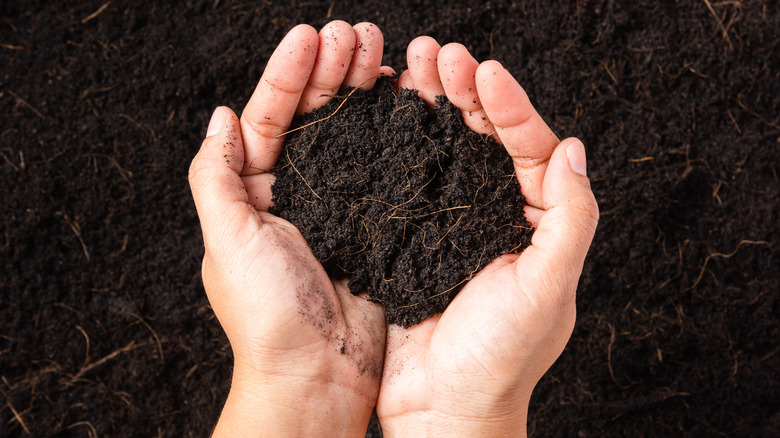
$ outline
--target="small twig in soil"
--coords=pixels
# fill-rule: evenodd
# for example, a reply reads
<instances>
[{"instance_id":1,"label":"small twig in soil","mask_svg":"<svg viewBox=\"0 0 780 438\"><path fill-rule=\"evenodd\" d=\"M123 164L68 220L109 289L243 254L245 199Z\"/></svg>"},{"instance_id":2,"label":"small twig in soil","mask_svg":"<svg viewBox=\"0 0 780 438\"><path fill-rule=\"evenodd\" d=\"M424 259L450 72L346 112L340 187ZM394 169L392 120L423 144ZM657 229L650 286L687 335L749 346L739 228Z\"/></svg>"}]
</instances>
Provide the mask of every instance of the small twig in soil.
<instances>
[{"instance_id":1,"label":"small twig in soil","mask_svg":"<svg viewBox=\"0 0 780 438\"><path fill-rule=\"evenodd\" d=\"M92 424L88 421L79 421L68 426L64 429L68 430L81 426L88 426L90 429L89 434L88 434L90 438L97 438L98 436L96 430Z\"/></svg>"},{"instance_id":2,"label":"small twig in soil","mask_svg":"<svg viewBox=\"0 0 780 438\"><path fill-rule=\"evenodd\" d=\"M308 182L298 170L292 161L289 155L289 151L286 147L285 149L286 155L289 162L293 169L300 177L306 185L312 192L320 201L324 202L324 201L314 190Z\"/></svg>"},{"instance_id":3,"label":"small twig in soil","mask_svg":"<svg viewBox=\"0 0 780 438\"><path fill-rule=\"evenodd\" d=\"M8 91L13 97L17 99L18 103L19 103L31 110L34 113L40 118L46 120L46 117L39 111L24 99L22 98L13 91L12 90L8 90Z\"/></svg>"},{"instance_id":4,"label":"small twig in soil","mask_svg":"<svg viewBox=\"0 0 780 438\"><path fill-rule=\"evenodd\" d=\"M449 227L439 240L436 245L438 247L441 243L454 228L458 225L462 218L465 213L466 212L462 212L456 221L453 225Z\"/></svg>"},{"instance_id":5,"label":"small twig in soil","mask_svg":"<svg viewBox=\"0 0 780 438\"><path fill-rule=\"evenodd\" d=\"M81 378L85 374L91 370L106 363L107 362L122 353L133 349L139 345L134 343L136 341L132 341L124 347L119 349L88 365L85 363L76 375L74 375L68 383L68 385L72 385Z\"/></svg>"},{"instance_id":6,"label":"small twig in soil","mask_svg":"<svg viewBox=\"0 0 780 438\"><path fill-rule=\"evenodd\" d=\"M716 257L724 258L728 259L735 255L739 250L743 244L756 245L762 245L767 244L770 242L764 241L741 240L738 244L734 251L728 254L718 253L711 253L706 257L697 279L694 282L690 287L686 289L686 292L691 290L695 288L701 280L703 276L707 266L708 262L712 259Z\"/></svg>"},{"instance_id":7,"label":"small twig in soil","mask_svg":"<svg viewBox=\"0 0 780 438\"><path fill-rule=\"evenodd\" d=\"M9 159L4 152L0 151L0 156L2 156L5 161L18 172L19 171L21 170L18 166ZM21 150L20 153L21 155Z\"/></svg>"},{"instance_id":8,"label":"small twig in soil","mask_svg":"<svg viewBox=\"0 0 780 438\"><path fill-rule=\"evenodd\" d=\"M20 414L18 413L9 400L5 403L14 415L15 420L17 421L27 434L28 436L32 436L31 432L27 426L24 422Z\"/></svg>"},{"instance_id":9,"label":"small twig in soil","mask_svg":"<svg viewBox=\"0 0 780 438\"><path fill-rule=\"evenodd\" d=\"M617 381L612 365L611 361L612 357L612 351L616 338L614 325L608 324L611 331L610 340L608 346L607 352L608 370L610 375L612 379L615 383L620 389L627 389L632 385L622 385Z\"/></svg>"},{"instance_id":10,"label":"small twig in soil","mask_svg":"<svg viewBox=\"0 0 780 438\"><path fill-rule=\"evenodd\" d=\"M282 137L293 132L306 128L310 126L324 121L329 119L335 115L352 95L355 92L368 82L381 76L384 74L380 74L378 75L367 79L362 83L356 87L352 89L333 112L329 115L320 119L311 122L304 125L285 132L277 135L276 138Z\"/></svg>"},{"instance_id":11,"label":"small twig in soil","mask_svg":"<svg viewBox=\"0 0 780 438\"><path fill-rule=\"evenodd\" d=\"M84 361L82 366L84 366L89 362L90 356L90 340L88 335L84 329L79 325L76 325L76 327L82 334L85 338L86 342L86 349Z\"/></svg>"},{"instance_id":12,"label":"small twig in soil","mask_svg":"<svg viewBox=\"0 0 780 438\"><path fill-rule=\"evenodd\" d=\"M416 216L389 216L388 219L417 219L444 212L451 211L459 209L467 209L473 207L470 205L464 205L460 206L451 207L431 212Z\"/></svg>"},{"instance_id":13,"label":"small twig in soil","mask_svg":"<svg viewBox=\"0 0 780 438\"><path fill-rule=\"evenodd\" d=\"M83 156L90 157L98 157L108 159L117 169L121 177L128 185L132 187L134 186L130 179L133 175L133 172L123 168L119 163L115 157L105 154L90 153Z\"/></svg>"},{"instance_id":14,"label":"small twig in soil","mask_svg":"<svg viewBox=\"0 0 780 438\"><path fill-rule=\"evenodd\" d=\"M478 172L480 176L481 181L481 185L477 188L474 194L472 201L473 204L476 204L476 200L479 193L481 189L487 185L489 172L487 166L487 158L484 158L483 163L484 170L484 174L480 172Z\"/></svg>"},{"instance_id":15,"label":"small twig in soil","mask_svg":"<svg viewBox=\"0 0 780 438\"><path fill-rule=\"evenodd\" d=\"M132 117L126 114L118 114L118 116L127 120L134 124L139 130L144 130L148 131L151 135L153 142L157 142L157 137L155 132L153 128L149 126L139 122Z\"/></svg>"},{"instance_id":16,"label":"small twig in soil","mask_svg":"<svg viewBox=\"0 0 780 438\"><path fill-rule=\"evenodd\" d=\"M91 258L89 252L89 251L82 237L79 224L71 220L69 216L66 213L62 212L64 218L80 242L84 253L89 262Z\"/></svg>"},{"instance_id":17,"label":"small twig in soil","mask_svg":"<svg viewBox=\"0 0 780 438\"><path fill-rule=\"evenodd\" d=\"M473 276L471 275L466 278L465 278L455 285L450 288L446 290L436 294L429 297L428 300L432 299L450 292L462 284L470 280Z\"/></svg>"},{"instance_id":18,"label":"small twig in soil","mask_svg":"<svg viewBox=\"0 0 780 438\"><path fill-rule=\"evenodd\" d=\"M448 289L433 295L427 298L427 301L440 296L452 291L464 283L472 279L476 273L479 269L480 265L486 249L486 241L482 252L479 258L476 265L475 269L465 278L453 286ZM409 305L403 306L399 306L398 309L413 307L419 304L420 302ZM408 291L411 292L420 292L418 291Z\"/></svg>"},{"instance_id":19,"label":"small twig in soil","mask_svg":"<svg viewBox=\"0 0 780 438\"><path fill-rule=\"evenodd\" d=\"M709 0L703 0L710 12L713 16L717 22L723 34L723 36L726 41L731 49L733 49L733 46L728 35L728 32L723 23L714 10Z\"/></svg>"},{"instance_id":20,"label":"small twig in soil","mask_svg":"<svg viewBox=\"0 0 780 438\"><path fill-rule=\"evenodd\" d=\"M326 18L330 19L332 16L333 10L336 3L336 0L333 0L327 12L326 17Z\"/></svg>"},{"instance_id":21,"label":"small twig in soil","mask_svg":"<svg viewBox=\"0 0 780 438\"><path fill-rule=\"evenodd\" d=\"M124 253L127 248L127 247L129 240L129 234L126 234L123 240L123 242L121 248L116 252L110 254L111 257L116 257Z\"/></svg>"},{"instance_id":22,"label":"small twig in soil","mask_svg":"<svg viewBox=\"0 0 780 438\"><path fill-rule=\"evenodd\" d=\"M429 141L430 141L433 146L434 150L436 154L436 159L440 172L444 172L439 158L439 150L436 146L436 144L431 138L426 135L421 136ZM447 154L443 152L440 152L444 155L447 156Z\"/></svg>"},{"instance_id":23,"label":"small twig in soil","mask_svg":"<svg viewBox=\"0 0 780 438\"><path fill-rule=\"evenodd\" d=\"M109 1L101 6L94 12L88 16L81 20L81 24L85 24L96 17L107 9L111 2Z\"/></svg>"},{"instance_id":24,"label":"small twig in soil","mask_svg":"<svg viewBox=\"0 0 780 438\"><path fill-rule=\"evenodd\" d=\"M759 119L760 121L766 125L776 129L780 129L780 125L771 122L764 117L760 114L748 108L741 100L741 96L739 94L735 101L742 109L750 113L755 117Z\"/></svg>"},{"instance_id":25,"label":"small twig in soil","mask_svg":"<svg viewBox=\"0 0 780 438\"><path fill-rule=\"evenodd\" d=\"M127 312L121 312L127 315L131 316L135 318L147 328L152 334L157 344L160 354L160 358L163 363L164 359L163 349L160 340L157 334L153 329L144 319L137 315L133 313Z\"/></svg>"},{"instance_id":26,"label":"small twig in soil","mask_svg":"<svg viewBox=\"0 0 780 438\"><path fill-rule=\"evenodd\" d=\"M414 102L410 103L409 103L400 107L395 108L392 113L389 119L391 121L396 113L399 111L404 109L414 104L412 103Z\"/></svg>"}]
</instances>

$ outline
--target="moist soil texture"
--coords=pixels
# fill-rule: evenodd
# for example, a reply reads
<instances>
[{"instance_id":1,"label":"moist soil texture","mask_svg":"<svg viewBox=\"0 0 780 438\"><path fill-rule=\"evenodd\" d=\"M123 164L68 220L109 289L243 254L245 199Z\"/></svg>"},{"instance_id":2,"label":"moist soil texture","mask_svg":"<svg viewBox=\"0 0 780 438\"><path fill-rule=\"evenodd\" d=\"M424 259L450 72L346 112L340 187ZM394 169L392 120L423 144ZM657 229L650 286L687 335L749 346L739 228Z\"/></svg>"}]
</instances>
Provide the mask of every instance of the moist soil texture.
<instances>
[{"instance_id":1,"label":"moist soil texture","mask_svg":"<svg viewBox=\"0 0 780 438\"><path fill-rule=\"evenodd\" d=\"M778 237L780 218L780 3L768 0L715 2L702 0L623 2L609 0L533 1L287 1L185 0L177 2L8 0L0 3L0 425L2 437L68 437L207 436L216 421L230 386L232 357L228 343L208 304L200 276L203 242L187 182L188 165L198 149L213 109L222 104L241 112L279 39L298 22L320 27L332 19L375 22L385 35L385 64L403 70L406 45L416 36L428 34L442 44L453 41L463 43L478 60L497 59L521 82L535 106L559 138L578 136L587 147L589 175L602 215L578 288L576 325L566 350L533 391L528 420L531 437L655 436L780 436L780 281ZM382 436L375 422L366 435ZM298 194L312 201L308 188Z\"/></svg>"},{"instance_id":2,"label":"moist soil texture","mask_svg":"<svg viewBox=\"0 0 780 438\"><path fill-rule=\"evenodd\" d=\"M327 105L296 120L275 169L271 212L289 221L299 229L328 273L335 278L347 278L350 291L356 295L366 291L371 299L384 305L388 323L409 327L443 311L465 283L488 263L503 254L521 251L530 244L532 229L523 212L525 204L509 155L491 136L480 135L467 128L460 112L442 96L438 97L436 109L432 111L413 89L396 91L393 79L383 76L369 92L346 90Z\"/></svg>"}]
</instances>

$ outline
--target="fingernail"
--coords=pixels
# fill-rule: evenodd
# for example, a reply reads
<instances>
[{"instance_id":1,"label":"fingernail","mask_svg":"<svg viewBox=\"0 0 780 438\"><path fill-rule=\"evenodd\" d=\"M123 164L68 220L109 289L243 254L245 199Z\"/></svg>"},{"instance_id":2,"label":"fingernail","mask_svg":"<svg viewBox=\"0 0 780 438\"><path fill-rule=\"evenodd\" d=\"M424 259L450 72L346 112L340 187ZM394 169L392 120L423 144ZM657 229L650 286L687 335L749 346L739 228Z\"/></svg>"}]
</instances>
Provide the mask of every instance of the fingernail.
<instances>
[{"instance_id":1,"label":"fingernail","mask_svg":"<svg viewBox=\"0 0 780 438\"><path fill-rule=\"evenodd\" d=\"M585 149L583 143L577 140L568 146L567 151L567 156L570 167L573 171L583 176L587 176L587 167Z\"/></svg>"},{"instance_id":2,"label":"fingernail","mask_svg":"<svg viewBox=\"0 0 780 438\"><path fill-rule=\"evenodd\" d=\"M223 111L221 107L217 107L212 115L207 130L206 138L218 134L221 130L223 124L224 118Z\"/></svg>"}]
</instances>

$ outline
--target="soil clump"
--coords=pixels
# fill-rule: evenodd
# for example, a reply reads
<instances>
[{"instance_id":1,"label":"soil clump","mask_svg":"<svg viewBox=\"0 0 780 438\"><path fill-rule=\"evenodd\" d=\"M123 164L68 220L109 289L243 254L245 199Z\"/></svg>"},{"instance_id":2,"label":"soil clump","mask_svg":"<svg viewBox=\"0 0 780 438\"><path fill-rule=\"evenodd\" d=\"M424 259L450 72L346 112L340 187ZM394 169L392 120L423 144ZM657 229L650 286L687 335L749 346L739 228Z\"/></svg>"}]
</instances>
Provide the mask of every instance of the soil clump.
<instances>
[{"instance_id":1,"label":"soil clump","mask_svg":"<svg viewBox=\"0 0 780 438\"><path fill-rule=\"evenodd\" d=\"M533 230L523 211L525 201L514 173L511 160L504 148L490 137L473 132L463 122L461 112L442 96L437 99L437 107L430 110L414 89L396 91L393 79L384 77L379 79L375 88L367 92L346 90L322 108L296 119L275 168L274 203L271 212L289 221L299 229L328 273L335 278L349 278L349 288L354 295L364 292L385 306L388 322L409 327L443 311L469 279L498 256L511 252L519 252L529 245Z\"/></svg>"}]
</instances>

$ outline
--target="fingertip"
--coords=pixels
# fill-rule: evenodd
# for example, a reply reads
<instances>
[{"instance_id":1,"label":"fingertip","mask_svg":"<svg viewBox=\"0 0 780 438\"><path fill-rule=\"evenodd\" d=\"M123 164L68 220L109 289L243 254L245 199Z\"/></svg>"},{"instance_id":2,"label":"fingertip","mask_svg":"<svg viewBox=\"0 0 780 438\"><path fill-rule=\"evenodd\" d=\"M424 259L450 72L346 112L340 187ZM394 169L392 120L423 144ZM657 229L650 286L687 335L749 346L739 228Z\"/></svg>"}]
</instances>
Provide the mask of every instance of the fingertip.
<instances>
[{"instance_id":1,"label":"fingertip","mask_svg":"<svg viewBox=\"0 0 780 438\"><path fill-rule=\"evenodd\" d=\"M566 151L567 158L570 168L579 175L587 177L587 163L584 145L580 140L575 138L568 145Z\"/></svg>"},{"instance_id":2,"label":"fingertip","mask_svg":"<svg viewBox=\"0 0 780 438\"><path fill-rule=\"evenodd\" d=\"M360 35L363 35L380 38L383 42L383 37L381 31L377 25L371 22L360 22L351 27Z\"/></svg>"},{"instance_id":3,"label":"fingertip","mask_svg":"<svg viewBox=\"0 0 780 438\"><path fill-rule=\"evenodd\" d=\"M289 37L294 37L297 39L306 38L304 39L314 40L318 38L318 33L316 29L310 25L306 24L298 24L289 31L285 37L285 39Z\"/></svg>"},{"instance_id":4,"label":"fingertip","mask_svg":"<svg viewBox=\"0 0 780 438\"><path fill-rule=\"evenodd\" d=\"M562 205L564 208L575 207L573 211L578 214L584 214L583 220L593 219L598 220L598 207L590 185L590 181L586 175L586 160L584 144L578 138L567 138L558 145L553 152L545 174L542 188L545 211Z\"/></svg>"},{"instance_id":5,"label":"fingertip","mask_svg":"<svg viewBox=\"0 0 780 438\"><path fill-rule=\"evenodd\" d=\"M534 110L525 91L509 72L499 63L499 62L491 60L482 63L478 66L475 76L477 91L483 107L494 125L498 127L509 127L522 123L532 115Z\"/></svg>"},{"instance_id":6,"label":"fingertip","mask_svg":"<svg viewBox=\"0 0 780 438\"><path fill-rule=\"evenodd\" d=\"M380 76L389 76L391 77L396 75L395 71L392 67L388 66L384 66L380 67L379 72Z\"/></svg>"},{"instance_id":7,"label":"fingertip","mask_svg":"<svg viewBox=\"0 0 780 438\"><path fill-rule=\"evenodd\" d=\"M406 70L402 72L397 81L397 87L400 91L400 89L407 89L411 90L415 89L409 70Z\"/></svg>"},{"instance_id":8,"label":"fingertip","mask_svg":"<svg viewBox=\"0 0 780 438\"><path fill-rule=\"evenodd\" d=\"M440 58L449 56L452 52L456 53L465 51L468 52L468 50L463 44L455 42L451 42L442 46L440 52Z\"/></svg>"},{"instance_id":9,"label":"fingertip","mask_svg":"<svg viewBox=\"0 0 780 438\"><path fill-rule=\"evenodd\" d=\"M225 116L222 107L217 107L214 111L210 119L207 130L206 137L211 137L217 134L221 131L224 121Z\"/></svg>"},{"instance_id":10,"label":"fingertip","mask_svg":"<svg viewBox=\"0 0 780 438\"><path fill-rule=\"evenodd\" d=\"M328 45L329 43L328 39L341 46L354 47L357 37L352 25L345 21L341 20L335 20L326 24L320 31L318 35L319 37L320 45L322 45L324 40Z\"/></svg>"},{"instance_id":11,"label":"fingertip","mask_svg":"<svg viewBox=\"0 0 780 438\"><path fill-rule=\"evenodd\" d=\"M479 87L481 85L483 86L489 82L491 77L495 76L499 71L503 70L503 66L497 61L493 60L488 60L482 62L479 64L475 73L475 79Z\"/></svg>"},{"instance_id":12,"label":"fingertip","mask_svg":"<svg viewBox=\"0 0 780 438\"><path fill-rule=\"evenodd\" d=\"M436 45L437 51L440 46L437 41L433 38L429 36L425 35L417 37L410 42L407 49L409 51L419 50Z\"/></svg>"},{"instance_id":13,"label":"fingertip","mask_svg":"<svg viewBox=\"0 0 780 438\"><path fill-rule=\"evenodd\" d=\"M219 106L214 111L212 115L207 129L207 133L199 153L200 158L211 161L220 159L237 173L242 170L244 156L243 143L240 131L238 118L230 108L225 106Z\"/></svg>"}]
</instances>

